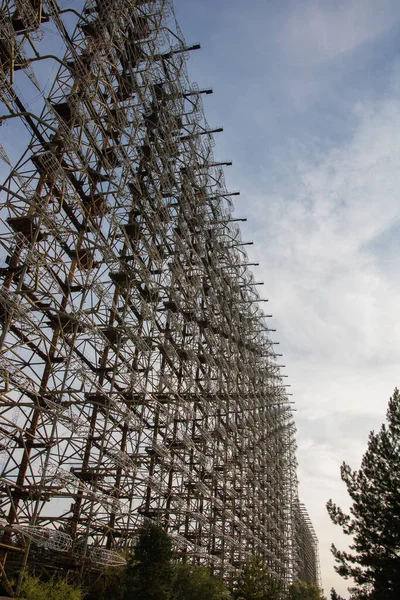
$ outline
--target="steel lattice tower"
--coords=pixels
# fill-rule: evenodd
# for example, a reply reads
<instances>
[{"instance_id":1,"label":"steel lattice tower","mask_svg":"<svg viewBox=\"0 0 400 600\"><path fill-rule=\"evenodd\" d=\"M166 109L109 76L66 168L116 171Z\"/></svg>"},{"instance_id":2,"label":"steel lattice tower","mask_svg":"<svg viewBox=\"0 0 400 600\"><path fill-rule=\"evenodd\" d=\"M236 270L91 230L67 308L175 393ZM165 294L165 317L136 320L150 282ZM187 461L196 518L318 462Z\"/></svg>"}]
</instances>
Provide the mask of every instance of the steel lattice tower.
<instances>
[{"instance_id":1,"label":"steel lattice tower","mask_svg":"<svg viewBox=\"0 0 400 600\"><path fill-rule=\"evenodd\" d=\"M296 544L297 555L294 572L297 577L301 580L308 583L314 583L321 587L320 565L319 563L318 540L315 531L305 506L299 503L297 513L295 516L295 526L297 539Z\"/></svg>"},{"instance_id":2,"label":"steel lattice tower","mask_svg":"<svg viewBox=\"0 0 400 600\"><path fill-rule=\"evenodd\" d=\"M188 48L175 18L172 5L166 0L89 0L76 10L61 8L55 0L7 0L0 12L0 97L4 121L23 122L31 141L1 188L0 271L1 478L0 511L4 533L0 546L2 571L7 570L7 551L18 547L21 564L28 561L32 543L50 549L52 562L87 567L122 564L124 552L143 518L152 518L167 528L177 546L195 562L206 562L225 575L242 564L249 554L261 553L274 571L289 582L295 576L297 560L297 496L295 426L287 394L237 223L222 167L213 157L214 133L203 116L202 95L212 92L189 82L186 67ZM45 92L41 79L45 65L58 68L50 92ZM40 111L28 106L21 92L30 87L40 99ZM48 30L63 46L64 55L55 55L45 40ZM9 161L5 149L1 148L2 159Z\"/></svg>"}]
</instances>

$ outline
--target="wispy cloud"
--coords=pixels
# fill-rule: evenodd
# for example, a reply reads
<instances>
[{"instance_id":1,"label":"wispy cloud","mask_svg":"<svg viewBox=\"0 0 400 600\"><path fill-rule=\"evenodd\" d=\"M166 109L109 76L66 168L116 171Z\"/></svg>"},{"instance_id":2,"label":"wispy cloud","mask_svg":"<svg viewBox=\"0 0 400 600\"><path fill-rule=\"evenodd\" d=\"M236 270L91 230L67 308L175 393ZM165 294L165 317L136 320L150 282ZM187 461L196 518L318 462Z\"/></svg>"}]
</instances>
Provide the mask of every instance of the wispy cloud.
<instances>
[{"instance_id":1,"label":"wispy cloud","mask_svg":"<svg viewBox=\"0 0 400 600\"><path fill-rule=\"evenodd\" d=\"M399 341L400 329L395 325L389 310L397 300L400 288L382 265L386 252L392 252L385 245L385 234L400 218L400 204L396 201L400 184L400 151L396 134L400 121L400 103L393 98L374 106L357 106L354 117L358 125L354 137L340 147L335 148L318 163L304 155L297 157L296 170L290 189L284 184L284 195L276 194L272 196L257 190L252 199L250 227L257 222L257 229L251 232L258 243L255 251L262 249L268 292L285 317L282 327L290 347L290 339L296 340L295 345L306 341L308 328L316 352L324 354L327 346L334 347L351 333L351 338L341 352L353 363L359 356L361 360L372 358L380 345L379 354L385 351L388 330ZM373 245L376 239L380 240L378 249ZM312 147L308 149L308 156L313 154Z\"/></svg>"}]
</instances>

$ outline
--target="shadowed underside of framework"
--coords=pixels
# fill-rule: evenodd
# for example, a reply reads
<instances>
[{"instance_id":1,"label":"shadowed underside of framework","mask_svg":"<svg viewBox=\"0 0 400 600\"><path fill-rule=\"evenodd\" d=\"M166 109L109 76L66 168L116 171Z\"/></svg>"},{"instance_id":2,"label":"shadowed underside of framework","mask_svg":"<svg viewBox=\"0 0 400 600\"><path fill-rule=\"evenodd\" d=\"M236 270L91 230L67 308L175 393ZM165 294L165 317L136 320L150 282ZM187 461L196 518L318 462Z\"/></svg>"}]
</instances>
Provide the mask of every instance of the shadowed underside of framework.
<instances>
[{"instance_id":1,"label":"shadowed underside of framework","mask_svg":"<svg viewBox=\"0 0 400 600\"><path fill-rule=\"evenodd\" d=\"M173 5L163 0L92 0L61 7L53 0L4 1L0 14L0 96L3 122L22 123L28 136L23 154L16 164L8 157L6 139L2 139L1 158L12 167L2 189L0 236L0 389L0 524L3 531L0 547L1 565L27 563L30 552L55 564L90 568L121 564L143 518L154 519L167 529L182 554L228 576L252 554L263 554L274 572L289 582L297 577L300 561L294 423L280 369L248 262L221 166L213 157L213 129L206 123L201 102L205 91L189 81L186 68L188 48L174 16ZM63 51L55 56L54 35ZM50 92L47 83L49 71L54 73Z\"/></svg>"}]
</instances>

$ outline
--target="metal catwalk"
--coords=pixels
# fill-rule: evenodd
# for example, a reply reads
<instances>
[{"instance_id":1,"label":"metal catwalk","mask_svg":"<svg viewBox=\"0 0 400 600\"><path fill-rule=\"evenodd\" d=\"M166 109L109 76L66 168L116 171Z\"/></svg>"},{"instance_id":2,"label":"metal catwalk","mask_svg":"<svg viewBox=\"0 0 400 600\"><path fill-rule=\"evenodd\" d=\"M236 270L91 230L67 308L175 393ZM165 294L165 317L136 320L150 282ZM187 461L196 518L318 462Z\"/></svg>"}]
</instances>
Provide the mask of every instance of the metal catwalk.
<instances>
[{"instance_id":1,"label":"metal catwalk","mask_svg":"<svg viewBox=\"0 0 400 600\"><path fill-rule=\"evenodd\" d=\"M2 136L1 158L9 174L1 191L0 260L0 387L0 479L1 569L6 574L8 553L18 554L18 565L28 563L31 549L42 547L52 564L88 569L125 563L124 553L144 517L165 525L181 552L225 575L242 565L249 554L263 554L275 573L289 582L297 575L299 560L295 427L279 365L244 247L222 167L213 157L214 132L203 116L202 95L212 93L188 81L187 54L199 46L187 47L169 0L97 0L60 6L55 0L17 0L3 2L0 14L0 123L13 125L28 136L23 155L15 164L8 156L6 139ZM53 72L53 84L47 87L47 77Z\"/></svg>"}]
</instances>

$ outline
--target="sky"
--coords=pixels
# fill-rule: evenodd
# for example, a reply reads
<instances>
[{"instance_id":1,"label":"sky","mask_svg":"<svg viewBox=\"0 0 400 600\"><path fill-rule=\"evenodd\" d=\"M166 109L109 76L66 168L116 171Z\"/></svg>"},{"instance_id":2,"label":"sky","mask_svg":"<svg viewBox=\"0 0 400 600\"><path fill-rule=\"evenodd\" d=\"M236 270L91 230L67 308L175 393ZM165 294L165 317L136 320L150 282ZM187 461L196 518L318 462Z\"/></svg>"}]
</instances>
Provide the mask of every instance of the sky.
<instances>
[{"instance_id":1,"label":"sky","mask_svg":"<svg viewBox=\"0 0 400 600\"><path fill-rule=\"evenodd\" d=\"M330 521L324 505L331 498L346 510L349 500L339 472L343 460L358 469L371 430L378 430L385 417L388 400L395 386L400 384L400 322L397 315L400 302L399 256L400 246L400 141L400 3L390 0L175 0L175 11L188 44L200 42L203 49L191 53L189 75L201 87L213 87L214 93L204 99L206 116L211 126L224 126L224 132L216 135L215 158L234 161L226 173L228 189L242 191L235 201L237 217L248 217L242 228L244 241L254 241L247 254L261 265L255 271L256 279L265 281L260 296L269 299L268 309L274 316L270 325L277 329L274 339L279 342L296 410L300 497L307 507L319 540L322 581L327 594L332 586L347 598L347 583L334 572L330 546L332 542L344 550L348 541Z\"/></svg>"}]
</instances>

